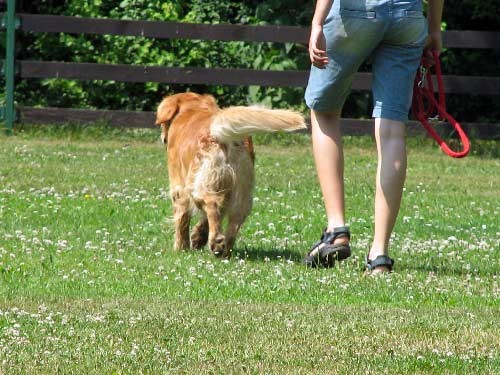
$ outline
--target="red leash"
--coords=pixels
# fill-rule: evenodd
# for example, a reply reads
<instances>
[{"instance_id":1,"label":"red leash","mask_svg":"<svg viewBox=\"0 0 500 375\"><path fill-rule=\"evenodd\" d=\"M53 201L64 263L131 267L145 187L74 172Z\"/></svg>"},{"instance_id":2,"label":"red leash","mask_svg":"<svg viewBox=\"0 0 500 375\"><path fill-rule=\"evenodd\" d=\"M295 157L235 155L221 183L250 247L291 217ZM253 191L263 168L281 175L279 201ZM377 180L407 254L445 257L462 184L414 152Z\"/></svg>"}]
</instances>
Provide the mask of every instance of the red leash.
<instances>
[{"instance_id":1,"label":"red leash","mask_svg":"<svg viewBox=\"0 0 500 375\"><path fill-rule=\"evenodd\" d=\"M445 153L450 156L456 158L460 158L464 157L469 153L470 147L469 139L459 124L451 115L446 112L446 108L443 82L439 56L436 51L432 51L432 55L434 62L435 73L438 86L438 100L436 100L434 92L434 87L431 75L431 65L429 61L430 56L423 57L414 82L412 109L414 115L427 131L437 142ZM452 150L433 128L429 120L440 118L451 124L457 132L463 147L461 152Z\"/></svg>"}]
</instances>

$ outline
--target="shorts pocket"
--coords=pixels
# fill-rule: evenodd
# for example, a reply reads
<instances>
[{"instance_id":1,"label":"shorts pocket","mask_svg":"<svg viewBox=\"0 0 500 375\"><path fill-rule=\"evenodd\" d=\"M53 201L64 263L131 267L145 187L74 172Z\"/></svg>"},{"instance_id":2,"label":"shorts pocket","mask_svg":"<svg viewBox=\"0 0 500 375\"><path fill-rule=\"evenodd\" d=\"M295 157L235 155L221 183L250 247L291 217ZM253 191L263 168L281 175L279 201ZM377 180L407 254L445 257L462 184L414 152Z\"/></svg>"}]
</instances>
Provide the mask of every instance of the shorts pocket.
<instances>
[{"instance_id":1,"label":"shorts pocket","mask_svg":"<svg viewBox=\"0 0 500 375\"><path fill-rule=\"evenodd\" d=\"M422 11L412 10L406 10L404 13L404 17L409 18L423 18L424 16Z\"/></svg>"},{"instance_id":2,"label":"shorts pocket","mask_svg":"<svg viewBox=\"0 0 500 375\"><path fill-rule=\"evenodd\" d=\"M355 10L347 9L341 9L340 12L341 16L356 18L372 19L376 18L376 12L374 11Z\"/></svg>"},{"instance_id":3,"label":"shorts pocket","mask_svg":"<svg viewBox=\"0 0 500 375\"><path fill-rule=\"evenodd\" d=\"M366 0L362 1L358 0L339 0L339 7L341 16L351 17L356 18L366 18L371 19L376 18L376 12L375 12L378 1L372 1Z\"/></svg>"},{"instance_id":4,"label":"shorts pocket","mask_svg":"<svg viewBox=\"0 0 500 375\"><path fill-rule=\"evenodd\" d=\"M427 22L425 17L400 17L394 22L386 35L385 40L387 43L395 45L404 45L411 48L418 47L418 48L423 47L427 38Z\"/></svg>"}]
</instances>

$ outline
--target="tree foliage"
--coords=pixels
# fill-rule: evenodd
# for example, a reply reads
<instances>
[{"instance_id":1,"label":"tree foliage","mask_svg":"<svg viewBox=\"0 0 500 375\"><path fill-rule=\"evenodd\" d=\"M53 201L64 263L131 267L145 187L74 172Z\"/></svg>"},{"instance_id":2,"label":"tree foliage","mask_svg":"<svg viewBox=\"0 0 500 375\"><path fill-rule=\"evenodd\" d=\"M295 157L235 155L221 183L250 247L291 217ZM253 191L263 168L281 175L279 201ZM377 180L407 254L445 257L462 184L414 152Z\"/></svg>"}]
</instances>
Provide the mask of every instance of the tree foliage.
<instances>
[{"instance_id":1,"label":"tree foliage","mask_svg":"<svg viewBox=\"0 0 500 375\"><path fill-rule=\"evenodd\" d=\"M89 62L107 64L129 64L190 67L225 67L273 70L285 70L308 69L309 65L306 46L293 44L228 42L185 40L158 40L140 37L124 37L104 35L44 34L25 34L18 35L17 59L77 62ZM302 0L227 1L217 0L96 0L91 2L72 0L23 0L18 2L18 12L120 19L174 21L197 23L232 23L256 25L264 24L308 26L313 14L314 2ZM303 88L240 87L193 85L171 85L155 83L127 83L108 81L86 81L47 79L40 80L30 79L17 82L16 99L24 105L112 109L153 110L163 95L188 89L216 95L221 105L254 103L259 102L276 107L292 106L299 109L305 109L303 101ZM449 30L495 30L500 23L498 0L454 0L446 2L444 19ZM498 75L499 52L480 50L448 50L442 56L446 74L475 75ZM500 109L493 108L493 98L458 96L449 96L450 107L461 119L468 120L500 119ZM345 112L348 116L363 117L370 115L371 100L369 93L356 93L346 103Z\"/></svg>"}]
</instances>

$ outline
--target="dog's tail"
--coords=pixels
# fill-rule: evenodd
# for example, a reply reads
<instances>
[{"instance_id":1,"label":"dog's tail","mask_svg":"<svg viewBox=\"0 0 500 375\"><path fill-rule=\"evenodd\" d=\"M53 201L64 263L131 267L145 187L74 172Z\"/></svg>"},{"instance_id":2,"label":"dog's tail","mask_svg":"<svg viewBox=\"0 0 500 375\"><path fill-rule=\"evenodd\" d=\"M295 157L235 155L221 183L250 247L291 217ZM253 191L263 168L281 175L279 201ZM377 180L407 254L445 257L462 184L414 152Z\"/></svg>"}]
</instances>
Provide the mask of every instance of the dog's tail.
<instances>
[{"instance_id":1,"label":"dog's tail","mask_svg":"<svg viewBox=\"0 0 500 375\"><path fill-rule=\"evenodd\" d=\"M256 133L263 132L292 131L306 128L305 122L303 117L300 113L289 110L268 109L254 106L250 107L234 106L220 110L214 117L211 124L211 136L220 142L237 141Z\"/></svg>"}]
</instances>

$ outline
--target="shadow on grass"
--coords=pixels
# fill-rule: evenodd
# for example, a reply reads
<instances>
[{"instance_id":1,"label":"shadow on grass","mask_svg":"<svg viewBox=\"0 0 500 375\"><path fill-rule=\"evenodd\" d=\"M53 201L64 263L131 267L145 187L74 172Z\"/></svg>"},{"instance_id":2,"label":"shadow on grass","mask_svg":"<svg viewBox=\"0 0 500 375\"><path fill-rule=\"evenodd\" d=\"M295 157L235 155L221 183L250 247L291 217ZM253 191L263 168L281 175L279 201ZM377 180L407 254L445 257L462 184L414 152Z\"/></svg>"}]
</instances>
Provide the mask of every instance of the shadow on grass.
<instances>
[{"instance_id":1,"label":"shadow on grass","mask_svg":"<svg viewBox=\"0 0 500 375\"><path fill-rule=\"evenodd\" d=\"M434 263L417 263L397 262L394 269L395 273L411 273L416 271L420 273L438 276L456 276L461 278L467 275L476 275L484 277L491 277L497 274L498 270L492 267L474 270L467 269L462 265L457 263L451 262L443 262L438 264ZM297 264L301 264L305 251L302 253L295 249L283 249L272 247L268 248L260 247L238 247L233 250L233 258L245 259L250 261L263 262L274 261L282 259L292 261ZM357 260L353 259L346 261L352 263L352 267L359 269L360 273L364 273L364 258Z\"/></svg>"},{"instance_id":2,"label":"shadow on grass","mask_svg":"<svg viewBox=\"0 0 500 375\"><path fill-rule=\"evenodd\" d=\"M488 269L480 269L476 272L474 272L469 269L467 269L459 264L448 262L450 263L434 264L414 264L416 263L409 264L401 263L395 265L395 272L409 272L416 271L422 273L434 274L437 276L441 275L452 276L463 276L472 274L476 274L482 276L494 276L497 272L494 268Z\"/></svg>"},{"instance_id":3,"label":"shadow on grass","mask_svg":"<svg viewBox=\"0 0 500 375\"><path fill-rule=\"evenodd\" d=\"M253 261L274 261L277 259L283 259L290 260L294 262L300 262L303 256L296 251L288 249L284 249L269 247L271 248L255 247L248 247L237 247L234 249L232 254L234 258L246 259Z\"/></svg>"}]
</instances>

